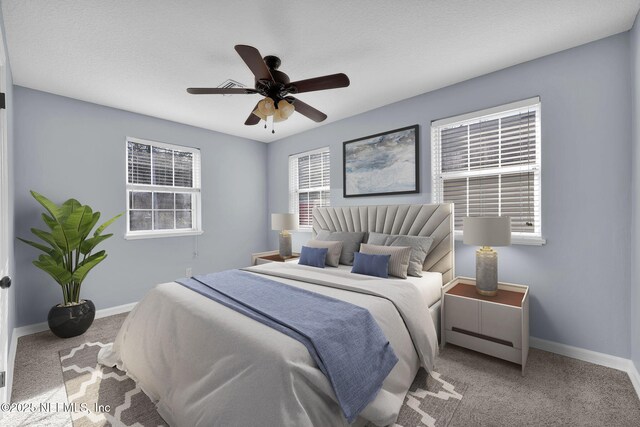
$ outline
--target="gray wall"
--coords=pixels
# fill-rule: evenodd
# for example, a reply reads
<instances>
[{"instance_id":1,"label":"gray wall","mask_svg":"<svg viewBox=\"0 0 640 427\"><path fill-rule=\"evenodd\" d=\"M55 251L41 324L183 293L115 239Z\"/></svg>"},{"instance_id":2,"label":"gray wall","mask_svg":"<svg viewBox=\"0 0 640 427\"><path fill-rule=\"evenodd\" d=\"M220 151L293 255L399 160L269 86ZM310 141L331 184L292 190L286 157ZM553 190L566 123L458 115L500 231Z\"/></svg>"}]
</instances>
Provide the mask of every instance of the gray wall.
<instances>
[{"instance_id":1,"label":"gray wall","mask_svg":"<svg viewBox=\"0 0 640 427\"><path fill-rule=\"evenodd\" d=\"M541 247L518 245L500 249L500 280L531 285L531 334L536 337L624 357L630 356L629 333L630 228L631 190L631 144L629 34L624 33L409 99L269 144L268 161L269 212L288 210L287 155L327 145L331 147L331 200L333 205L419 203L430 203L430 121L540 95L542 100L542 228L548 243ZM420 124L421 140L420 151L421 193L410 196L342 199L342 142L348 140L416 123ZM459 275L475 276L475 248L457 243L456 248L456 270ZM297 232L294 240L297 247L310 238L310 234ZM270 247L277 247L276 232L269 232ZM346 88L342 96L350 96Z\"/></svg>"},{"instance_id":2,"label":"gray wall","mask_svg":"<svg viewBox=\"0 0 640 427\"><path fill-rule=\"evenodd\" d=\"M637 369L640 370L640 197L638 193L640 189L640 102L640 17L636 17L636 22L630 34L631 42L631 55L632 95L633 99L632 106L632 123L633 151L632 160L633 164L632 195L633 204L632 211L632 236L633 241L631 266L632 264L631 296L630 300L631 320L630 334L631 338L631 357Z\"/></svg>"},{"instance_id":3,"label":"gray wall","mask_svg":"<svg viewBox=\"0 0 640 427\"><path fill-rule=\"evenodd\" d=\"M130 136L201 148L202 159L202 209L204 234L198 237L171 237L158 239L124 240L125 222L122 218L109 230L116 234L103 244L109 257L89 275L82 287L82 297L93 300L98 309L138 301L153 285L184 277L186 267L192 267L195 274L248 265L251 252L266 250L267 244L266 144L54 95L15 86L15 194L16 236L31 238L30 227L41 226L41 208L29 194L31 188L60 203L71 196L101 212L105 219L125 210L125 137ZM39 251L20 243L16 245L17 294L17 326L45 321L50 307L61 301L60 288L46 274L30 264ZM193 251L197 248L200 255L196 258Z\"/></svg>"}]
</instances>

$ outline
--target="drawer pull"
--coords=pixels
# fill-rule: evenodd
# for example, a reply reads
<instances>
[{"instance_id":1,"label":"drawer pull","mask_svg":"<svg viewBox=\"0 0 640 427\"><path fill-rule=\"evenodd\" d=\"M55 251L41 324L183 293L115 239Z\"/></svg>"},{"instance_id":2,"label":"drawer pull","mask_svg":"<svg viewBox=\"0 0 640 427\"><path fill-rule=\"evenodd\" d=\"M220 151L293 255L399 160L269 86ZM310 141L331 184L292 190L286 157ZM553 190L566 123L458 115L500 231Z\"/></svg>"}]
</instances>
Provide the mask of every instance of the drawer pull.
<instances>
[{"instance_id":1,"label":"drawer pull","mask_svg":"<svg viewBox=\"0 0 640 427\"><path fill-rule=\"evenodd\" d=\"M511 347L514 347L513 343L509 341L491 337L478 333L464 330L456 327L452 327L452 331L471 336L482 339L500 344Z\"/></svg>"}]
</instances>

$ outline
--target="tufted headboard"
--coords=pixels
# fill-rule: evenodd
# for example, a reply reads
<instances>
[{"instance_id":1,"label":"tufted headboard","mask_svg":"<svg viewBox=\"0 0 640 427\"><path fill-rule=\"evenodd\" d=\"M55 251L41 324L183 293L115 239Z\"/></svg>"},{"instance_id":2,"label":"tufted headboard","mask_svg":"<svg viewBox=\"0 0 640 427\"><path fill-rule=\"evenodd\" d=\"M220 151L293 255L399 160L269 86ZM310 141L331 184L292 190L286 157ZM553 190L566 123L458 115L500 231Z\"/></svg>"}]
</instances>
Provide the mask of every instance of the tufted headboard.
<instances>
[{"instance_id":1,"label":"tufted headboard","mask_svg":"<svg viewBox=\"0 0 640 427\"><path fill-rule=\"evenodd\" d=\"M319 230L359 232L374 232L390 234L417 236L432 236L434 240L423 266L423 270L443 273L443 285L455 278L454 259L454 234L453 230L454 218L453 203L438 204L392 205L340 207L318 207L313 209L312 236L315 238Z\"/></svg>"}]
</instances>

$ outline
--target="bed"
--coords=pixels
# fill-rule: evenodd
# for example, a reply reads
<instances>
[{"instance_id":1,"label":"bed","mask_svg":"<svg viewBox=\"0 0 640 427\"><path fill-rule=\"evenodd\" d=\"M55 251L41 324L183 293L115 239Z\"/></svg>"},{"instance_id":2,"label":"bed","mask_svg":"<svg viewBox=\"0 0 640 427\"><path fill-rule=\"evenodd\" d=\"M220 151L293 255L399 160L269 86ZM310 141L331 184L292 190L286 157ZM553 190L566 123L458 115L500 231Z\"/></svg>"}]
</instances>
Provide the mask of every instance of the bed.
<instances>
[{"instance_id":1,"label":"bed","mask_svg":"<svg viewBox=\"0 0 640 427\"><path fill-rule=\"evenodd\" d=\"M113 345L100 351L99 362L126 371L156 404L159 413L171 426L227 426L262 425L295 426L348 426L331 385L302 344L288 336L176 283L164 283L153 288L127 317ZM451 204L426 204L422 205L406 205L317 208L313 214L313 235L322 229L332 231L361 231L434 237L434 242L425 261L423 277L409 280L382 279L350 273L349 267L319 269L290 263L271 263L245 269L246 273L340 300L366 309L372 315L396 354L398 361L385 379L375 398L359 414L353 425L387 425L395 422L406 393L421 365L431 370L438 346L439 314L439 289L453 277L453 212Z\"/></svg>"}]
</instances>

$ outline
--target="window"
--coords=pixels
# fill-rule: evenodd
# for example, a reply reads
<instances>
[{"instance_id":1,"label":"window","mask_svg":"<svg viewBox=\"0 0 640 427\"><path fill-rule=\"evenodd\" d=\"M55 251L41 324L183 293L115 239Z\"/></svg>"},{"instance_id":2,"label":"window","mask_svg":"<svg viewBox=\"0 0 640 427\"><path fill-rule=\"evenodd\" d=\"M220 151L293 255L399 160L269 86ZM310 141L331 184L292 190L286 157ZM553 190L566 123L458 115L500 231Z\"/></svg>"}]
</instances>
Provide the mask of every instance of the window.
<instances>
[{"instance_id":1,"label":"window","mask_svg":"<svg viewBox=\"0 0 640 427\"><path fill-rule=\"evenodd\" d=\"M312 211L314 207L330 206L330 152L328 147L299 154L293 155L289 157L289 192L290 212L299 214L299 228L310 228L312 225Z\"/></svg>"},{"instance_id":2,"label":"window","mask_svg":"<svg viewBox=\"0 0 640 427\"><path fill-rule=\"evenodd\" d=\"M127 229L126 238L139 238L201 234L200 201L200 149L191 148L132 138L127 138L127 183L126 187L127 205Z\"/></svg>"},{"instance_id":3,"label":"window","mask_svg":"<svg viewBox=\"0 0 640 427\"><path fill-rule=\"evenodd\" d=\"M464 115L432 122L432 179L434 202L453 202L455 206L455 228L457 237L462 235L462 218L466 216L511 216L512 238L514 243L544 244L541 234L541 218L540 101L538 97L531 99Z\"/></svg>"}]
</instances>

